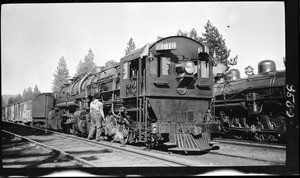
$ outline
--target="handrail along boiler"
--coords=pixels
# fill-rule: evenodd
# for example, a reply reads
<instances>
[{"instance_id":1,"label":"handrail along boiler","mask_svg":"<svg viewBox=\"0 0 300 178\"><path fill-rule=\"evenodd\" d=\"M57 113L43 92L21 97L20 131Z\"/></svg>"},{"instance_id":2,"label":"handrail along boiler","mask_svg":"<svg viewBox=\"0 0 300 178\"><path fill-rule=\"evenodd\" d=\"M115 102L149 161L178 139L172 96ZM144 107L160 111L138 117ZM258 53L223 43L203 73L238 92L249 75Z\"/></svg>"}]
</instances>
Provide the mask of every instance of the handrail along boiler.
<instances>
[{"instance_id":1,"label":"handrail along boiler","mask_svg":"<svg viewBox=\"0 0 300 178\"><path fill-rule=\"evenodd\" d=\"M210 133L218 131L219 125L210 115L211 105L211 101L213 97L213 85L212 66L208 47L192 39L181 36L171 36L147 45L128 54L121 59L120 63L115 63L107 64L105 68L101 68L99 72L75 78L71 82L64 85L59 93L56 94L56 107L48 114L47 123L50 128L78 134L87 134L89 129L89 105L92 96L96 96L104 105L105 118L103 122L105 126L104 135L113 140L128 143L143 143L148 146L154 147L163 145L171 150L190 151L200 151L212 149L209 144L210 138Z\"/></svg>"}]
</instances>

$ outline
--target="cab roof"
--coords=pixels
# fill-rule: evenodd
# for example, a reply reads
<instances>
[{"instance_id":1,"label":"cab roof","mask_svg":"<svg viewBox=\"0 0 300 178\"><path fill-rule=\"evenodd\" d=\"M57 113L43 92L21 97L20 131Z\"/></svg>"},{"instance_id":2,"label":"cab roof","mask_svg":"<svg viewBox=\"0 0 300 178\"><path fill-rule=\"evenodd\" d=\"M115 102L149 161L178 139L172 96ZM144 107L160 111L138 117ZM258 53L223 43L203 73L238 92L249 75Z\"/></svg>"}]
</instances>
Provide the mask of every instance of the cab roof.
<instances>
[{"instance_id":1,"label":"cab roof","mask_svg":"<svg viewBox=\"0 0 300 178\"><path fill-rule=\"evenodd\" d=\"M122 56L121 61L126 62L126 61L130 61L134 59L139 58L142 53L147 45L147 44L145 45L141 48L135 50L129 53L123 57ZM181 36L168 36L170 37L161 38L154 42L149 44L149 49L153 47L155 44L160 42L161 41L165 40L169 38L186 38L196 42L202 45L201 43L193 39L187 37Z\"/></svg>"}]
</instances>

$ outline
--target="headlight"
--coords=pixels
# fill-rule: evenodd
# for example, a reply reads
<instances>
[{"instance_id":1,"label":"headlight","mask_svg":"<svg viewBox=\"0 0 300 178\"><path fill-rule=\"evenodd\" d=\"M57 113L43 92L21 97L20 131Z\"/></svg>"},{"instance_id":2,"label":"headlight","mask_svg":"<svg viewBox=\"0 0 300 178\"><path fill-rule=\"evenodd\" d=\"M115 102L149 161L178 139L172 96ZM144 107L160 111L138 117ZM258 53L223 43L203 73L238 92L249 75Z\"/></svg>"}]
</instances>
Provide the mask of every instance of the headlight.
<instances>
[{"instance_id":1,"label":"headlight","mask_svg":"<svg viewBox=\"0 0 300 178\"><path fill-rule=\"evenodd\" d=\"M186 73L191 74L193 74L195 72L196 68L195 64L191 61L187 61L185 64L184 68Z\"/></svg>"}]
</instances>

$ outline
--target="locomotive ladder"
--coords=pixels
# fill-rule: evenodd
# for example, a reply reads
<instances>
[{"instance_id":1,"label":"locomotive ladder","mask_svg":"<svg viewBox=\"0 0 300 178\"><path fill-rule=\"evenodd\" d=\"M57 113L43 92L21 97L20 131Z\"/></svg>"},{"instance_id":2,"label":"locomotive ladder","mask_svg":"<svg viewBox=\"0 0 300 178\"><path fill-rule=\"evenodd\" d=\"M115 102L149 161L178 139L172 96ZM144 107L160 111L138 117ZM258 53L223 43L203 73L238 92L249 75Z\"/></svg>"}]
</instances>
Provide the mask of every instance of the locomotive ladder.
<instances>
[{"instance_id":1,"label":"locomotive ladder","mask_svg":"<svg viewBox=\"0 0 300 178\"><path fill-rule=\"evenodd\" d=\"M148 129L147 117L147 100L144 96L138 98L138 113L139 111L138 118L138 134L139 132L138 141L141 142L145 142L147 139L147 133Z\"/></svg>"},{"instance_id":2,"label":"locomotive ladder","mask_svg":"<svg viewBox=\"0 0 300 178\"><path fill-rule=\"evenodd\" d=\"M143 119L144 121L143 116L144 112L142 111L144 111L143 102L143 97L139 97L138 100L138 110L139 114L138 119L139 138L139 142L143 142L143 138L142 127Z\"/></svg>"},{"instance_id":3,"label":"locomotive ladder","mask_svg":"<svg viewBox=\"0 0 300 178\"><path fill-rule=\"evenodd\" d=\"M146 71L144 68L144 74L142 77L141 70L140 71L139 69L139 74L137 77L136 83L137 89L137 96L136 101L137 99L137 105L138 109L137 112L138 130L138 142L144 142L144 144L147 140L147 123L148 114L147 107L147 100L145 96L142 95L145 93L145 88L146 74L145 76ZM140 61L140 69L142 68L142 65ZM139 84L142 84L143 82L143 87Z\"/></svg>"}]
</instances>

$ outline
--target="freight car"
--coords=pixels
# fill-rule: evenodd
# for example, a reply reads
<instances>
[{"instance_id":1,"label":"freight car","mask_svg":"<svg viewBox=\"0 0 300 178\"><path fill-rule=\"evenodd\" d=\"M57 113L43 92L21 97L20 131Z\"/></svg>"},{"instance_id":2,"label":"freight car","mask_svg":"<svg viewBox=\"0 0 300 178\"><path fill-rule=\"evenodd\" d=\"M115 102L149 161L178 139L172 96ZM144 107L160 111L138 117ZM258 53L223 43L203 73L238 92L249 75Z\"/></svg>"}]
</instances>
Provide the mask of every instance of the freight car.
<instances>
[{"instance_id":1,"label":"freight car","mask_svg":"<svg viewBox=\"0 0 300 178\"><path fill-rule=\"evenodd\" d=\"M44 93L40 94L33 100L32 105L32 124L37 126L46 127L47 127L46 121L47 122L46 118L48 117L48 113L53 109L55 101L54 98L53 93Z\"/></svg>"},{"instance_id":2,"label":"freight car","mask_svg":"<svg viewBox=\"0 0 300 178\"><path fill-rule=\"evenodd\" d=\"M105 126L102 135L114 141L119 141L123 143L136 144L140 143L150 147L164 146L171 150L177 150L186 152L191 151L202 151L211 149L210 140L210 133L218 132L219 124L211 116L211 101L213 97L213 82L211 56L208 50L208 47L192 39L181 36L171 36L154 42L132 52L121 58L120 63L115 63L107 66L97 73L93 73L83 76L74 77L71 82L65 84L58 93L55 94L56 101L55 108L51 110L47 119L47 124L49 128L79 135L87 135L89 131L90 118L89 117L89 106L92 96L96 96L104 105L105 118L103 122Z\"/></svg>"},{"instance_id":3,"label":"freight car","mask_svg":"<svg viewBox=\"0 0 300 178\"><path fill-rule=\"evenodd\" d=\"M254 75L251 71L248 71L250 67L246 68L245 71L249 76L245 78L240 78L240 72L236 69L230 70L223 78L223 82L218 81L214 86L214 93L215 99L214 104L216 118L222 121L222 130L224 135L231 136L238 138L247 138L265 141L284 141L286 130L285 107L285 71L277 71L274 61L270 60L263 60L258 65L258 74Z\"/></svg>"},{"instance_id":4,"label":"freight car","mask_svg":"<svg viewBox=\"0 0 300 178\"><path fill-rule=\"evenodd\" d=\"M54 98L52 93L42 93L37 96L32 100L30 100L18 103L14 103L10 105L5 107L4 110L3 120L5 120L16 123L22 123L28 125L46 127L46 118L51 109L53 109L54 102Z\"/></svg>"}]
</instances>

